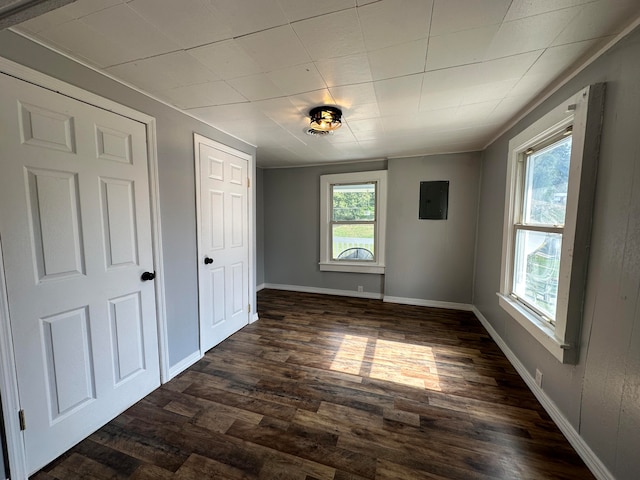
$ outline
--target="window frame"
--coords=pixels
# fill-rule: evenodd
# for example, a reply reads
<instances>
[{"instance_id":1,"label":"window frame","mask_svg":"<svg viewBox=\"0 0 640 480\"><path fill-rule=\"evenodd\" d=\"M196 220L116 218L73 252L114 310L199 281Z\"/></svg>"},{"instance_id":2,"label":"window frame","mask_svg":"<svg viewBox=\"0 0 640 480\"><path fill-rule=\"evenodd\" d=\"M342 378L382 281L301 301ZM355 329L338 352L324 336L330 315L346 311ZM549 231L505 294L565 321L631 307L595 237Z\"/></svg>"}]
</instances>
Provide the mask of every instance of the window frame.
<instances>
[{"instance_id":1,"label":"window frame","mask_svg":"<svg viewBox=\"0 0 640 480\"><path fill-rule=\"evenodd\" d=\"M509 281L509 296L529 309L542 320L548 322L555 327L556 318L550 318L540 309L515 293L515 269L518 239L518 231L524 231L540 233L549 233L559 235L563 241L565 225L556 225L537 223L527 223L526 219L528 171L530 159L532 155L560 142L567 137L566 133L569 128L572 136L573 115L543 133L543 138L538 138L536 142L528 142L522 151L518 148L518 157L515 176L514 213L511 225L513 242L510 261L511 267ZM565 211L567 207L565 203Z\"/></svg>"},{"instance_id":2,"label":"window frame","mask_svg":"<svg viewBox=\"0 0 640 480\"><path fill-rule=\"evenodd\" d=\"M321 271L330 271L363 273L384 274L385 268L385 246L387 190L387 171L383 170L373 171L320 175L320 256L319 267ZM334 185L365 184L370 183L376 184L375 207L375 221L348 221L333 222L332 215L333 198L332 194ZM334 224L353 224L356 223L374 223L374 260L343 260L333 259L332 230Z\"/></svg>"},{"instance_id":3,"label":"window frame","mask_svg":"<svg viewBox=\"0 0 640 480\"><path fill-rule=\"evenodd\" d=\"M595 84L581 90L510 140L506 180L500 289L497 293L500 306L558 360L562 363L576 363L579 352L579 337L581 325L596 176L604 102L604 84ZM545 317L516 299L512 293L515 264L516 230L515 226L522 211L523 186L520 181L523 174L522 155L531 147L542 143L565 130L572 125L572 143L565 220L562 239L555 324L550 323Z\"/></svg>"}]
</instances>

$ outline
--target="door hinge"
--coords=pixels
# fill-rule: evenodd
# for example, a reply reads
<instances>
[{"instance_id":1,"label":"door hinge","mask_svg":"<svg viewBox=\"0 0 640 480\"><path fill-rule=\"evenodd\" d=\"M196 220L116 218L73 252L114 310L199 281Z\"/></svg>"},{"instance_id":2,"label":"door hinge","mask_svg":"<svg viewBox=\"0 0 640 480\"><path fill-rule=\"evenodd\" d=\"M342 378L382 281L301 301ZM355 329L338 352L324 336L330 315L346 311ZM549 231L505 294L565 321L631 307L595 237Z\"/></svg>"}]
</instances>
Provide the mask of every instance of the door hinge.
<instances>
[{"instance_id":1,"label":"door hinge","mask_svg":"<svg viewBox=\"0 0 640 480\"><path fill-rule=\"evenodd\" d=\"M251 182L250 183L250 179L251 178L247 177L247 187L250 188Z\"/></svg>"},{"instance_id":2,"label":"door hinge","mask_svg":"<svg viewBox=\"0 0 640 480\"><path fill-rule=\"evenodd\" d=\"M21 431L27 430L26 429L26 425L25 414L24 410L20 409L18 413L19 419L19 426Z\"/></svg>"},{"instance_id":3,"label":"door hinge","mask_svg":"<svg viewBox=\"0 0 640 480\"><path fill-rule=\"evenodd\" d=\"M248 304L248 311L250 314L251 310L251 304Z\"/></svg>"}]
</instances>

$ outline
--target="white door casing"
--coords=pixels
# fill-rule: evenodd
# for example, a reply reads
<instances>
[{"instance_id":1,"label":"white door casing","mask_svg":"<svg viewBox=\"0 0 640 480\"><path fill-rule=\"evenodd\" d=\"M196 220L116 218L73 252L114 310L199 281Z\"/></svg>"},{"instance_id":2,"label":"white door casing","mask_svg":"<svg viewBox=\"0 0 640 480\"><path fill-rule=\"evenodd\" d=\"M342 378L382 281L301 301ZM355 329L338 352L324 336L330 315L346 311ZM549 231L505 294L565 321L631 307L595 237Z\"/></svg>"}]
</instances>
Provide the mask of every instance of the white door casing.
<instances>
[{"instance_id":1,"label":"white door casing","mask_svg":"<svg viewBox=\"0 0 640 480\"><path fill-rule=\"evenodd\" d=\"M251 156L201 136L195 134L194 139L197 177L198 259L198 275L200 330L200 347L202 354L249 323L249 249L249 201L248 169Z\"/></svg>"},{"instance_id":2,"label":"white door casing","mask_svg":"<svg viewBox=\"0 0 640 480\"><path fill-rule=\"evenodd\" d=\"M26 413L27 427L24 433L27 470L32 473L115 416L159 385L159 374L155 292L153 281L143 282L140 277L145 270L153 271L146 130L143 124L0 74L0 129L3 139L0 145L0 226L20 404Z\"/></svg>"}]
</instances>

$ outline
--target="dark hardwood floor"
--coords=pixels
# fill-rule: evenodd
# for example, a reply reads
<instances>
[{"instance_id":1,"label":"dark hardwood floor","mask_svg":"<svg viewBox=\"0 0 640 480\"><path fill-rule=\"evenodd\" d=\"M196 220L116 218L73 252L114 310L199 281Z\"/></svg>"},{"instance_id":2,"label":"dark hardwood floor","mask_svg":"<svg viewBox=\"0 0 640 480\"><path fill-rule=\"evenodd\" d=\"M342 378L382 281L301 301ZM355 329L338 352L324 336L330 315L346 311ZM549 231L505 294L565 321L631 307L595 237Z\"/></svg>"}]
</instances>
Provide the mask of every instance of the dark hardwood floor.
<instances>
[{"instance_id":1,"label":"dark hardwood floor","mask_svg":"<svg viewBox=\"0 0 640 480\"><path fill-rule=\"evenodd\" d=\"M342 480L380 479L589 479L594 478L472 313L383 303L379 301L265 290L259 293L259 321L247 327L207 353L203 359L175 379L161 387L32 477L37 480L66 479L227 479Z\"/></svg>"}]
</instances>

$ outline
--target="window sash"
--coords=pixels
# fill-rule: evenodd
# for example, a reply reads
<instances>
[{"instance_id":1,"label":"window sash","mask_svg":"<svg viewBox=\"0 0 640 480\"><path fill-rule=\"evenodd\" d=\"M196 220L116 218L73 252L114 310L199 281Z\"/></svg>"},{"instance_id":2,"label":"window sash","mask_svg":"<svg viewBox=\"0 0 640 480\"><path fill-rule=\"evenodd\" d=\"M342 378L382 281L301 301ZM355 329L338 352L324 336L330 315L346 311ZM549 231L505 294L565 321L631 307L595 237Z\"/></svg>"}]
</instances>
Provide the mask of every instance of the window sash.
<instances>
[{"instance_id":1,"label":"window sash","mask_svg":"<svg viewBox=\"0 0 640 480\"><path fill-rule=\"evenodd\" d=\"M554 327L556 323L556 317L551 317L545 312L538 308L524 297L515 292L515 285L517 245L518 231L524 231L542 233L550 233L559 235L562 243L563 237L564 227L558 227L518 224L513 225L513 237L511 256L511 272L509 296L530 310ZM558 272L558 284L560 279L560 272ZM561 262L562 253L560 259Z\"/></svg>"}]
</instances>

